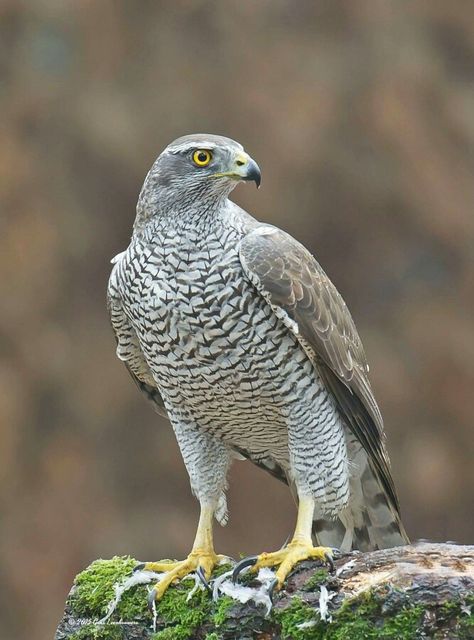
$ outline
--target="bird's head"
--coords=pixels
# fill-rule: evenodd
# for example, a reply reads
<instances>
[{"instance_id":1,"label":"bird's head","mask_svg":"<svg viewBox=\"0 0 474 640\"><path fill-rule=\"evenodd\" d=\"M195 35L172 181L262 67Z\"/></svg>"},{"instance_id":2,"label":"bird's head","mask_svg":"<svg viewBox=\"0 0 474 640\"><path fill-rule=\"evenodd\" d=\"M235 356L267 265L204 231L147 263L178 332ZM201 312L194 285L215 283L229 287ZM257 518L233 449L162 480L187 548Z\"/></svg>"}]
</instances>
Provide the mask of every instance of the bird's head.
<instances>
[{"instance_id":1,"label":"bird's head","mask_svg":"<svg viewBox=\"0 0 474 640\"><path fill-rule=\"evenodd\" d=\"M155 162L146 179L140 196L139 207L149 209L154 206L167 206L187 202L197 203L201 200L208 201L214 199L226 198L239 181L254 181L258 188L261 180L261 174L258 165L244 150L240 144L226 137L208 134L194 134L179 138L166 147Z\"/></svg>"}]
</instances>

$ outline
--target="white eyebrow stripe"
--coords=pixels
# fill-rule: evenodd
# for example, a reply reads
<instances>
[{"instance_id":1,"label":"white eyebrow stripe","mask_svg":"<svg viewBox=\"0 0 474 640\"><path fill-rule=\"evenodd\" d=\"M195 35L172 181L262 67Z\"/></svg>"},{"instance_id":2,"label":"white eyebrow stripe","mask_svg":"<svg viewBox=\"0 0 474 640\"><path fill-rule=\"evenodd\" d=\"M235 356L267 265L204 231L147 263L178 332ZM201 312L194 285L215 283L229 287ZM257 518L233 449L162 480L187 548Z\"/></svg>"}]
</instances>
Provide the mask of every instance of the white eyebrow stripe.
<instances>
[{"instance_id":1,"label":"white eyebrow stripe","mask_svg":"<svg viewBox=\"0 0 474 640\"><path fill-rule=\"evenodd\" d=\"M194 141L183 143L179 145L168 147L167 151L172 154L190 150L193 149L200 149L209 150L217 148L215 147L223 146L211 141L203 140ZM242 145L236 145L239 150L243 150Z\"/></svg>"}]
</instances>

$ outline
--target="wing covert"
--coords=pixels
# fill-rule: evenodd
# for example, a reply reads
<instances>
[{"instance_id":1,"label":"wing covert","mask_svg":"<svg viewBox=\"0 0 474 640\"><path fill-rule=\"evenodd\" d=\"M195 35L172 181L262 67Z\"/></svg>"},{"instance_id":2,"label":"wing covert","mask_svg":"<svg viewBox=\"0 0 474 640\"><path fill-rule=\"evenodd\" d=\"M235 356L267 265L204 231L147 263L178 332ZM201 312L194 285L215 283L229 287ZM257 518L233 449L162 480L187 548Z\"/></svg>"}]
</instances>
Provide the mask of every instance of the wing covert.
<instances>
[{"instance_id":1,"label":"wing covert","mask_svg":"<svg viewBox=\"0 0 474 640\"><path fill-rule=\"evenodd\" d=\"M365 448L394 507L399 511L398 502L383 441L383 421L368 380L368 367L362 343L349 311L341 296L319 264L306 248L288 234L270 225L262 225L253 230L240 242L240 258L244 271L259 292L269 303L276 314L295 335L317 368L326 386L330 389L347 424Z\"/></svg>"}]
</instances>

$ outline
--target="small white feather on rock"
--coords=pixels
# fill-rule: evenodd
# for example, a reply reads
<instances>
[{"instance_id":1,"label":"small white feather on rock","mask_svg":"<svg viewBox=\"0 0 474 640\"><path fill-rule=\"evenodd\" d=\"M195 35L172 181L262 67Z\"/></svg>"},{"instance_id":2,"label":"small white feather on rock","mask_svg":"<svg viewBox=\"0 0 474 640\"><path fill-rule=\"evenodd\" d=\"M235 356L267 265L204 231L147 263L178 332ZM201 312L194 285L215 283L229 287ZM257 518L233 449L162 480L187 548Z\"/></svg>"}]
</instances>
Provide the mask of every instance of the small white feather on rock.
<instances>
[{"instance_id":1,"label":"small white feather on rock","mask_svg":"<svg viewBox=\"0 0 474 640\"><path fill-rule=\"evenodd\" d=\"M297 625L296 625L298 629L302 629L314 627L317 624L315 620L309 620L311 621L306 621Z\"/></svg>"},{"instance_id":2,"label":"small white feather on rock","mask_svg":"<svg viewBox=\"0 0 474 640\"><path fill-rule=\"evenodd\" d=\"M268 593L268 589L276 574L268 568L261 568L256 577L256 581L260 583L260 587L254 588L235 583L231 579L232 571L225 573L214 581L213 597L216 601L220 593L226 595L244 604L250 601L264 605L266 609L266 616L270 613L272 606L271 598Z\"/></svg>"},{"instance_id":3,"label":"small white feather on rock","mask_svg":"<svg viewBox=\"0 0 474 640\"><path fill-rule=\"evenodd\" d=\"M335 592L329 593L325 585L321 585L320 589L319 606L319 613L321 620L331 622L333 617L329 614L328 605L329 601L335 596Z\"/></svg>"},{"instance_id":4,"label":"small white feather on rock","mask_svg":"<svg viewBox=\"0 0 474 640\"><path fill-rule=\"evenodd\" d=\"M116 609L124 593L131 588L137 585L144 584L148 584L153 581L158 583L164 576L163 572L160 574L155 572L142 570L134 573L129 577L122 581L115 584L114 587L114 598L109 602L105 616L98 622L103 623L107 621Z\"/></svg>"}]
</instances>

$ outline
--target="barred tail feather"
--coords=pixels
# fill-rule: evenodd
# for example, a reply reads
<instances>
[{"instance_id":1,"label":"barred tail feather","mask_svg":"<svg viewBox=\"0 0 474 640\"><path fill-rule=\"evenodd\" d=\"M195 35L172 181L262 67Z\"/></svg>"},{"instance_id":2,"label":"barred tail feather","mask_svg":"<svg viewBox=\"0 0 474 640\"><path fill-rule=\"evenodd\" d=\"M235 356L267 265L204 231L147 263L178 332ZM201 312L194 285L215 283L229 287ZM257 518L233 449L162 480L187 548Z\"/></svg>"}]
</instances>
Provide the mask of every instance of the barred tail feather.
<instances>
[{"instance_id":1,"label":"barred tail feather","mask_svg":"<svg viewBox=\"0 0 474 640\"><path fill-rule=\"evenodd\" d=\"M318 544L338 548L344 553L355 549L362 551L369 551L408 544L409 540L402 523L397 507L391 504L368 460L364 450L360 448L351 456L355 472L351 478L351 496L348 506L335 520L327 520L319 517L316 512L313 527L313 532Z\"/></svg>"}]
</instances>

